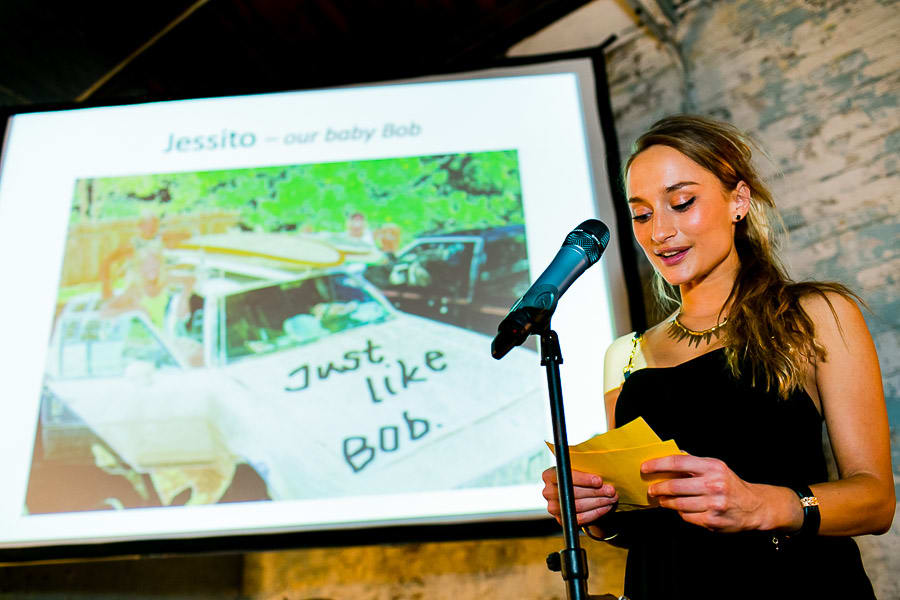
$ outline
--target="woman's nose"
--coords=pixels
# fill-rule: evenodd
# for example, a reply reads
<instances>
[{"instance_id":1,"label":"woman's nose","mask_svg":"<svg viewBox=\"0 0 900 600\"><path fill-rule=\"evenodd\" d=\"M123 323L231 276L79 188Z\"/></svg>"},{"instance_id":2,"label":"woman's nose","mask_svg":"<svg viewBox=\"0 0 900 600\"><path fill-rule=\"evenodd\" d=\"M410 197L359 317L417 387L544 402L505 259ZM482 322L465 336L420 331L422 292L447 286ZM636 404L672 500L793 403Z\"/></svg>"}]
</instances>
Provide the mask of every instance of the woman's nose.
<instances>
[{"instance_id":1,"label":"woman's nose","mask_svg":"<svg viewBox=\"0 0 900 600\"><path fill-rule=\"evenodd\" d=\"M658 243L661 243L675 235L675 229L674 224L671 219L664 215L660 215L656 214L653 219L651 236L652 240Z\"/></svg>"}]
</instances>

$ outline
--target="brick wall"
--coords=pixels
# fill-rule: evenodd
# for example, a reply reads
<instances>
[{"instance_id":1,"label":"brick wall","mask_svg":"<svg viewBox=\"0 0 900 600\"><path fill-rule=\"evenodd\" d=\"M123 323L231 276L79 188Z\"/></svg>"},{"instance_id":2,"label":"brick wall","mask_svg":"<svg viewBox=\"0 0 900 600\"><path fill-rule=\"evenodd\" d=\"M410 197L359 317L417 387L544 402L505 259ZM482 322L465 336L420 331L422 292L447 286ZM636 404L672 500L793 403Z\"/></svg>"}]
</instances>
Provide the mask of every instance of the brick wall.
<instances>
[{"instance_id":1,"label":"brick wall","mask_svg":"<svg viewBox=\"0 0 900 600\"><path fill-rule=\"evenodd\" d=\"M900 254L898 250L900 135L900 4L890 1L733 0L691 3L675 32L683 47L693 76L694 102L685 103L682 76L668 51L650 35L636 35L609 53L608 66L614 115L622 154L627 157L630 143L657 118L685 110L725 119L751 134L770 155L762 161L790 234L782 254L794 277L837 280L856 290L873 309L866 317L878 348L892 421L900 424Z\"/></svg>"},{"instance_id":2,"label":"brick wall","mask_svg":"<svg viewBox=\"0 0 900 600\"><path fill-rule=\"evenodd\" d=\"M757 139L769 155L761 161L790 234L781 254L795 279L837 280L857 291L873 310L865 316L878 349L891 425L895 484L900 497L900 226L900 109L900 4L891 0L723 0L689 3L673 32L687 60L692 94L686 94L685 81L672 53L643 30L636 30L608 54L610 89L621 154L628 157L630 143L659 117L685 110L728 120ZM900 598L900 518L886 536L859 538L865 564L881 598ZM649 265L642 259L642 275L649 277Z\"/></svg>"}]
</instances>

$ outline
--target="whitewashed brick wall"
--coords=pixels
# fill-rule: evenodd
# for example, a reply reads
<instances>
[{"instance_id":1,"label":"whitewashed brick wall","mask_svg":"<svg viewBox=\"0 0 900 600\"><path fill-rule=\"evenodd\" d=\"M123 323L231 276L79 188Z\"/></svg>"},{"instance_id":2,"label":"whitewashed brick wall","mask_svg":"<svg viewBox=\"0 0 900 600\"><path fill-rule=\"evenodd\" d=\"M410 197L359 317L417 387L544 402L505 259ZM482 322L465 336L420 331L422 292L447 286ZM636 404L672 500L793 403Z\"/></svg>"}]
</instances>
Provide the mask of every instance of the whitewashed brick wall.
<instances>
[{"instance_id":1,"label":"whitewashed brick wall","mask_svg":"<svg viewBox=\"0 0 900 600\"><path fill-rule=\"evenodd\" d=\"M895 483L900 481L900 226L900 4L892 0L722 0L688 3L674 31L688 61L692 77L694 103L686 102L682 74L670 53L646 31L634 32L608 53L607 62L614 115L623 159L628 156L630 143L658 118L684 110L726 119L758 139L771 159L761 161L790 233L782 254L794 278L842 281L860 294L873 311L865 316L878 348L891 424ZM900 598L900 519L896 519L892 531L885 536L860 538L866 565L881 598Z\"/></svg>"}]
</instances>

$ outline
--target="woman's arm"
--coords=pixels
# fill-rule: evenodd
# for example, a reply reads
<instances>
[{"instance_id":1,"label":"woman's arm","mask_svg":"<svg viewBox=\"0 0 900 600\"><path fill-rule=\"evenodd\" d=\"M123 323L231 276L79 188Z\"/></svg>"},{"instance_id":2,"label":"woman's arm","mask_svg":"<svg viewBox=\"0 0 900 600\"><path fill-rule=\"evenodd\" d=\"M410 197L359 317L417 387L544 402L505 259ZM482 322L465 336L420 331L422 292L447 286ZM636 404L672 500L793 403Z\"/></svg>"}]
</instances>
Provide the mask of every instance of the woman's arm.
<instances>
[{"instance_id":1,"label":"woman's arm","mask_svg":"<svg viewBox=\"0 0 900 600\"><path fill-rule=\"evenodd\" d=\"M190 300L196 281L195 277L190 275L171 275L167 277L166 287L171 284L181 285L181 290L178 304L175 310L176 318L182 320L190 316Z\"/></svg>"},{"instance_id":2,"label":"woman's arm","mask_svg":"<svg viewBox=\"0 0 900 600\"><path fill-rule=\"evenodd\" d=\"M603 379L604 401L607 424L607 429L612 429L616 427L615 420L615 407L619 392L624 382L624 369L629 363L629 358L634 348L634 332L615 339L607 349L604 358L604 374ZM634 367L646 366L642 356L638 350L635 354Z\"/></svg>"},{"instance_id":3,"label":"woman's arm","mask_svg":"<svg viewBox=\"0 0 900 600\"><path fill-rule=\"evenodd\" d=\"M817 388L811 392L819 398L831 439L840 477L838 481L815 484L810 488L818 500L821 519L819 534L837 536L885 533L890 528L895 507L888 424L879 367L874 345L859 309L849 300L837 294L828 294L831 305L818 295L805 298L802 305L815 324L817 341L826 351L826 359L811 366L810 380ZM714 530L729 532L753 529L793 532L803 524L803 511L796 493L785 487L747 483L736 476L721 460L688 456L667 457L646 462L641 466L644 473L667 472L683 473L686 477L652 484L650 494L659 497L661 505L678 511L684 520Z\"/></svg>"},{"instance_id":4,"label":"woman's arm","mask_svg":"<svg viewBox=\"0 0 900 600\"><path fill-rule=\"evenodd\" d=\"M623 368L627 364L629 355L633 346L632 341L634 334L628 334L617 339L610 345L605 354L604 361L604 379L603 383L605 412L606 416L607 430L615 429L615 407L624 379ZM605 539L618 532L610 531L599 525L588 524L609 513L608 509L601 514L595 511L584 523L578 523L586 526L592 536L599 539ZM597 477L598 485L602 485L602 478ZM615 489L611 490L615 495Z\"/></svg>"},{"instance_id":5,"label":"woman's arm","mask_svg":"<svg viewBox=\"0 0 900 600\"><path fill-rule=\"evenodd\" d=\"M134 247L130 244L119 247L102 260L99 267L99 276L101 283L101 299L107 300L113 297L113 274L112 276L113 265L134 255Z\"/></svg>"},{"instance_id":6,"label":"woman's arm","mask_svg":"<svg viewBox=\"0 0 900 600\"><path fill-rule=\"evenodd\" d=\"M610 483L604 483L602 476L576 471L572 471L577 524L588 528L593 537L601 539L609 537L611 533L595 525L590 525L610 513L618 499L617 491ZM623 381L622 368L626 365L631 346L632 333L614 341L606 351L604 361L604 398L608 430L614 427L614 407ZM543 495L548 502L548 512L561 522L561 512L556 469L551 468L544 471L542 476L544 483Z\"/></svg>"},{"instance_id":7,"label":"woman's arm","mask_svg":"<svg viewBox=\"0 0 900 600\"><path fill-rule=\"evenodd\" d=\"M113 317L132 310L137 310L139 307L140 292L137 286L133 284L121 292L112 296L101 303L100 308L101 317Z\"/></svg>"},{"instance_id":8,"label":"woman's arm","mask_svg":"<svg viewBox=\"0 0 900 600\"><path fill-rule=\"evenodd\" d=\"M890 453L890 435L879 364L874 344L862 315L856 304L839 294L829 293L827 301L819 295L808 296L803 302L803 307L815 324L817 341L826 349L826 359L815 364L815 383L838 468L840 480L810 486L819 501L821 517L820 533L824 535L855 535L886 532L891 526L896 503Z\"/></svg>"}]
</instances>

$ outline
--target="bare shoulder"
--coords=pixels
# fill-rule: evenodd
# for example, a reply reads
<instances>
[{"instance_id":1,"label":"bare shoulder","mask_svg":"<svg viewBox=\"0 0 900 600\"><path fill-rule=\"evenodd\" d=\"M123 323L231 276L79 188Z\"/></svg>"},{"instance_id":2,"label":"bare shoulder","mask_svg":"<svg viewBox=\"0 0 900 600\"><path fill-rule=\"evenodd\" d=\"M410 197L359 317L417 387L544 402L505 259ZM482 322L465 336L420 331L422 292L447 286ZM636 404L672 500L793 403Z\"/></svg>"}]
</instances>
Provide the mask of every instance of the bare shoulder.
<instances>
[{"instance_id":1,"label":"bare shoulder","mask_svg":"<svg viewBox=\"0 0 900 600\"><path fill-rule=\"evenodd\" d=\"M632 332L614 340L606 350L604 362L604 378L603 382L604 402L608 429L615 427L615 408L620 389L625 380L624 369L628 363L634 344L636 333Z\"/></svg>"},{"instance_id":2,"label":"bare shoulder","mask_svg":"<svg viewBox=\"0 0 900 600\"><path fill-rule=\"evenodd\" d=\"M627 364L634 344L635 331L615 339L606 350L604 361L604 393L621 386L624 381L624 369Z\"/></svg>"},{"instance_id":3,"label":"bare shoulder","mask_svg":"<svg viewBox=\"0 0 900 600\"><path fill-rule=\"evenodd\" d=\"M827 316L840 318L843 316L862 316L859 308L856 302L851 298L843 294L829 290L820 292L808 292L800 298L800 302L803 307L811 317L817 316L822 317Z\"/></svg>"},{"instance_id":4,"label":"bare shoulder","mask_svg":"<svg viewBox=\"0 0 900 600\"><path fill-rule=\"evenodd\" d=\"M606 357L608 358L622 352L627 356L630 352L633 346L633 342L636 332L631 332L614 340L608 347L606 351Z\"/></svg>"},{"instance_id":5,"label":"bare shoulder","mask_svg":"<svg viewBox=\"0 0 900 600\"><path fill-rule=\"evenodd\" d=\"M843 294L832 291L823 291L822 293L814 292L808 293L800 298L800 304L815 326L816 340L827 347L841 340L846 345L851 345L857 342L862 338L871 338L862 313L856 302L851 298Z\"/></svg>"}]
</instances>

